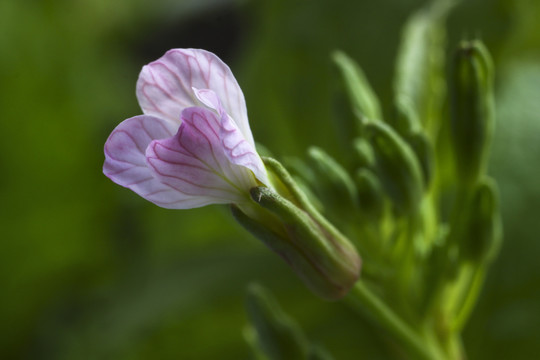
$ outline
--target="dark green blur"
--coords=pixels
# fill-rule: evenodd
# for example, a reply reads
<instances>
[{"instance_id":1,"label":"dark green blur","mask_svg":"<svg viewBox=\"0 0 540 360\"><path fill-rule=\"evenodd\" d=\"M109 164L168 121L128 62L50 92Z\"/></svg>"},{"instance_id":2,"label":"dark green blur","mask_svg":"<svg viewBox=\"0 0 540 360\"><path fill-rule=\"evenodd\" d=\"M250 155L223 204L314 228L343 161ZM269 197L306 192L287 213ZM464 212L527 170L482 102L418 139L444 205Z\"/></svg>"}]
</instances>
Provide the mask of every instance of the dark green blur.
<instances>
[{"instance_id":1,"label":"dark green blur","mask_svg":"<svg viewBox=\"0 0 540 360\"><path fill-rule=\"evenodd\" d=\"M351 165L358 157L348 149L355 124L338 70L331 57L338 48L359 63L380 99L383 113L392 115L394 64L405 18L425 2L416 0L348 1L210 1L0 0L0 252L0 359L245 359L251 352L242 335L248 321L245 311L245 292L248 282L258 280L275 294L282 308L298 322L308 339L330 351L336 359L388 359L390 342L345 306L316 299L280 259L235 224L225 205L182 211L163 210L111 182L101 173L103 145L110 131L123 119L140 113L135 96L135 84L140 68L173 47L197 47L213 51L230 65L246 95L253 136L277 157L303 156L309 146L318 146L345 165ZM485 288L463 335L470 359L530 359L540 352L540 281L538 219L540 215L540 24L540 3L534 0L469 0L456 7L448 18L448 44L454 49L462 39L480 36L494 57L496 119L489 173L498 181L505 241L489 273Z\"/></svg>"}]
</instances>

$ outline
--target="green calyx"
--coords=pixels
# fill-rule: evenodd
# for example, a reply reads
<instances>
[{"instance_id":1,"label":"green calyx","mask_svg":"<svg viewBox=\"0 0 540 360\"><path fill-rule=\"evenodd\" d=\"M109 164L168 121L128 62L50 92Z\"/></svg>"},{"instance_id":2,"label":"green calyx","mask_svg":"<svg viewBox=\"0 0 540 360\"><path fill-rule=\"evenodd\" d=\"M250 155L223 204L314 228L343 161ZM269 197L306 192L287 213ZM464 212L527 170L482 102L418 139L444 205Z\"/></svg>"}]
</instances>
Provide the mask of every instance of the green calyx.
<instances>
[{"instance_id":1,"label":"green calyx","mask_svg":"<svg viewBox=\"0 0 540 360\"><path fill-rule=\"evenodd\" d=\"M332 225L317 211L281 164L274 159L265 158L265 164L270 173L275 190L263 186L252 188L250 192L253 202L249 210L243 209L233 206L232 211L237 221L249 231L282 257L292 268L313 292L328 300L334 300L344 296L357 280L360 272L361 260L356 250L349 240Z\"/></svg>"}]
</instances>

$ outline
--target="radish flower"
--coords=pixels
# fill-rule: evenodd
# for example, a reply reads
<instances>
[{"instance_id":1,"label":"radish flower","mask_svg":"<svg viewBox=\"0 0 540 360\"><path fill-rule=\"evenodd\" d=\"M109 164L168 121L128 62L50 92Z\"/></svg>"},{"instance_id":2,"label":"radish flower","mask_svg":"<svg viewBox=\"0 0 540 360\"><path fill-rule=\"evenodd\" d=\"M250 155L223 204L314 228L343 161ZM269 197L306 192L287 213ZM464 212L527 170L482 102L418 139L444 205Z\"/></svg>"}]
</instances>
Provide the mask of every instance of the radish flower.
<instances>
[{"instance_id":1,"label":"radish flower","mask_svg":"<svg viewBox=\"0 0 540 360\"><path fill-rule=\"evenodd\" d=\"M228 66L215 55L207 51L194 49L173 49L157 60L143 67L137 83L137 98L144 114L127 119L117 126L106 141L103 173L116 183L132 190L144 198L163 208L182 209L200 207L205 205L229 203L240 204L251 201L249 191L252 187L269 184L265 166L256 151L252 134L249 126L245 101L242 91Z\"/></svg>"},{"instance_id":2,"label":"radish flower","mask_svg":"<svg viewBox=\"0 0 540 360\"><path fill-rule=\"evenodd\" d=\"M144 114L127 119L117 126L106 141L103 172L114 182L132 190L144 198L163 208L182 209L199 207L211 204L230 204L235 219L285 260L311 290L325 299L336 299L344 296L359 277L361 261L354 247L343 235L316 212L288 174L277 161L270 159L263 161L256 151L248 120L244 96L230 69L217 56L204 50L186 49L173 49L157 60L142 68L137 85L137 97ZM270 185L265 164L275 177L279 179L281 194Z\"/></svg>"}]
</instances>

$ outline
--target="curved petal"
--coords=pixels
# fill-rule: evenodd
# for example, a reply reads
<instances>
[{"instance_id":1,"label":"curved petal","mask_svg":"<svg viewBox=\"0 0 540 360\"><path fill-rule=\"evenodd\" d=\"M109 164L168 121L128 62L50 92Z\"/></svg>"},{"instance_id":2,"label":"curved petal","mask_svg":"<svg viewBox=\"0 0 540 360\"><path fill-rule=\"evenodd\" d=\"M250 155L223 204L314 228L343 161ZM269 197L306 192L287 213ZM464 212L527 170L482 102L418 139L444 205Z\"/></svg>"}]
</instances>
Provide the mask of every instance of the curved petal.
<instances>
[{"instance_id":1,"label":"curved petal","mask_svg":"<svg viewBox=\"0 0 540 360\"><path fill-rule=\"evenodd\" d=\"M192 87L193 92L197 99L206 106L216 111L221 114L222 112L227 111L223 107L219 98L216 93L212 90L208 89L199 89L195 87Z\"/></svg>"},{"instance_id":2,"label":"curved petal","mask_svg":"<svg viewBox=\"0 0 540 360\"><path fill-rule=\"evenodd\" d=\"M193 207L194 199L188 198L174 189L156 179L146 164L145 153L147 147L152 140L170 137L177 131L177 125L165 120L145 115L141 115L125 120L115 128L107 140L104 149L106 159L103 168L104 174L116 183L132 190L144 198L162 207L171 208L184 208Z\"/></svg>"},{"instance_id":3,"label":"curved petal","mask_svg":"<svg viewBox=\"0 0 540 360\"><path fill-rule=\"evenodd\" d=\"M220 136L226 154L228 158L232 163L246 167L252 171L259 181L268 186L269 182L265 167L253 144L247 141L232 118L227 114L217 94L213 91L209 89L198 89L194 87L193 90L198 99L205 105L217 111L220 117Z\"/></svg>"},{"instance_id":4,"label":"curved petal","mask_svg":"<svg viewBox=\"0 0 540 360\"><path fill-rule=\"evenodd\" d=\"M258 180L265 185L270 186L266 169L253 144L246 140L234 121L224 112L221 116L221 130L220 135L225 153L231 163L250 169Z\"/></svg>"},{"instance_id":5,"label":"curved petal","mask_svg":"<svg viewBox=\"0 0 540 360\"><path fill-rule=\"evenodd\" d=\"M254 144L249 126L245 101L242 91L228 66L215 55L205 50L193 49L172 49L159 59L143 67L137 85L137 95L139 103L145 114L156 116L179 122L181 113L183 109L197 104L192 87L213 90L221 100L226 111L234 120L246 140Z\"/></svg>"},{"instance_id":6,"label":"curved petal","mask_svg":"<svg viewBox=\"0 0 540 360\"><path fill-rule=\"evenodd\" d=\"M177 134L169 138L153 141L148 147L146 153L146 161L156 177L163 183L168 185L187 196L197 197L200 201L200 206L212 203L238 203L249 201L249 189L256 185L254 177L246 168L231 163L225 153L220 139L221 127L219 119L215 113L207 109L199 107L186 108L182 113L182 124Z\"/></svg>"}]
</instances>

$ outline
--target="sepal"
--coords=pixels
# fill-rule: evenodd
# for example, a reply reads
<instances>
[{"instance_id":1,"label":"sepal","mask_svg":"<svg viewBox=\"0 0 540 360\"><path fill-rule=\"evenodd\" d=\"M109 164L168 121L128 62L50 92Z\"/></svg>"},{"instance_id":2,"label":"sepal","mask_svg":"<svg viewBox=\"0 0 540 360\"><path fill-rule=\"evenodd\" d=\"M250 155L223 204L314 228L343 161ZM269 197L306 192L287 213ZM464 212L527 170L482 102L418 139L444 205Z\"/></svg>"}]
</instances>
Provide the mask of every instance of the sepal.
<instances>
[{"instance_id":1,"label":"sepal","mask_svg":"<svg viewBox=\"0 0 540 360\"><path fill-rule=\"evenodd\" d=\"M252 206L232 207L233 214L239 223L284 259L311 290L322 298L329 300L339 299L347 293L359 277L361 265L361 259L352 243L318 212L285 169L276 160L264 158L274 189L263 186L252 188L250 192L253 202Z\"/></svg>"},{"instance_id":2,"label":"sepal","mask_svg":"<svg viewBox=\"0 0 540 360\"><path fill-rule=\"evenodd\" d=\"M465 218L459 229L460 250L462 258L481 263L485 261L492 261L497 254L502 242L502 225L500 217L498 195L495 183L489 179L485 179L478 184L472 196L465 212Z\"/></svg>"},{"instance_id":3,"label":"sepal","mask_svg":"<svg viewBox=\"0 0 540 360\"><path fill-rule=\"evenodd\" d=\"M343 235L338 235L336 230L316 221L309 214L275 192L265 187L256 187L251 190L252 199L259 205L278 217L282 225L281 239L288 245L279 245L275 249L297 273L311 290L320 296L328 300L335 300L343 297L358 279L360 268L360 259L355 249Z\"/></svg>"}]
</instances>

